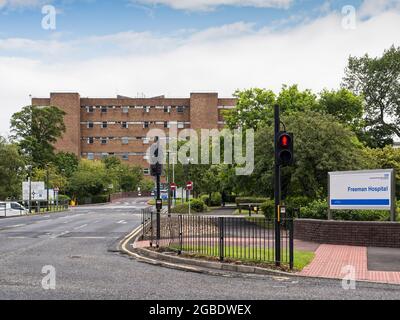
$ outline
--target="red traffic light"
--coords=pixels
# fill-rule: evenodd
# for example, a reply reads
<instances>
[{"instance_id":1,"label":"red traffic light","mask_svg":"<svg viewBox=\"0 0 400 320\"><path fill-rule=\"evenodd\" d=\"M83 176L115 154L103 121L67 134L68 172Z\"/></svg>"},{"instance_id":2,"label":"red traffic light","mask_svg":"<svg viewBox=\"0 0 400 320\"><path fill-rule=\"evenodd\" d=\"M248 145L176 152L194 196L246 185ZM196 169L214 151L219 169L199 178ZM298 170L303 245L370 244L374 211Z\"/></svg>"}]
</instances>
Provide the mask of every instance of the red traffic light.
<instances>
[{"instance_id":1,"label":"red traffic light","mask_svg":"<svg viewBox=\"0 0 400 320\"><path fill-rule=\"evenodd\" d=\"M290 145L291 141L291 137L287 134L282 134L279 141L280 147L284 148L288 148Z\"/></svg>"}]
</instances>

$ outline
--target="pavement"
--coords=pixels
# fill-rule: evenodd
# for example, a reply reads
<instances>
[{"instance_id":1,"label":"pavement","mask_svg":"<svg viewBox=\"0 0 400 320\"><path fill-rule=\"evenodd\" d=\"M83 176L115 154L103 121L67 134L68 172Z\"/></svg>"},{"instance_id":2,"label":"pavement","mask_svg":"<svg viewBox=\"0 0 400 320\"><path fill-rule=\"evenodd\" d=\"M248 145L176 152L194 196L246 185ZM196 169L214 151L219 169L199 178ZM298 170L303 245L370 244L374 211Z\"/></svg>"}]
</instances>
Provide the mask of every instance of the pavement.
<instances>
[{"instance_id":1,"label":"pavement","mask_svg":"<svg viewBox=\"0 0 400 320\"><path fill-rule=\"evenodd\" d=\"M358 283L356 290L344 290L340 280L295 277L253 276L227 272L222 276L217 276L187 272L146 264L115 251L121 239L141 224L140 210L147 205L141 200L128 200L107 205L78 207L68 212L37 216L0 219L0 300L11 299L46 300L63 299L67 300L88 299L102 300L107 299L127 299L132 300L159 299L204 300L239 299L254 300L273 299L390 299L397 300L400 296L400 287L386 284ZM54 266L56 273L56 290L45 290L42 286L42 281L46 279L42 272L43 266Z\"/></svg>"},{"instance_id":2,"label":"pavement","mask_svg":"<svg viewBox=\"0 0 400 320\"><path fill-rule=\"evenodd\" d=\"M400 284L400 249L376 248L358 247L352 246L332 245L322 244L315 252L315 259L299 274L304 276L334 278L341 278L353 271L356 280L396 284Z\"/></svg>"}]
</instances>

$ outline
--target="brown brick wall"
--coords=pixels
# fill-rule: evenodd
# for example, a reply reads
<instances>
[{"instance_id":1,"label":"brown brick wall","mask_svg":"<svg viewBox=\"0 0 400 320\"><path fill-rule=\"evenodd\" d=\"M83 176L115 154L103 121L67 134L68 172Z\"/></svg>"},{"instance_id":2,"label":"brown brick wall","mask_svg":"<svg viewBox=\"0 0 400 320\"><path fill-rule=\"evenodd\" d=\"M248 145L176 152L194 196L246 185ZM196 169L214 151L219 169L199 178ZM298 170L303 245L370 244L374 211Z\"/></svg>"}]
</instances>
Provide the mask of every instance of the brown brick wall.
<instances>
[{"instance_id":1,"label":"brown brick wall","mask_svg":"<svg viewBox=\"0 0 400 320\"><path fill-rule=\"evenodd\" d=\"M80 98L79 93L52 93L49 98L32 98L32 103L36 105L55 105L66 112L65 123L67 127L67 132L55 145L57 150L72 152L78 155L90 153L127 153L144 152L151 146L140 140L130 140L128 145L123 145L119 138L126 137L145 137L149 130L159 128L167 131L163 124L150 124L149 129L144 129L142 124L129 124L129 128L124 129L119 122L176 122L191 123L185 124L185 128L208 129L223 128L221 112L217 107L233 107L236 103L236 99L219 99L217 93L192 93L190 99L171 99L161 98L139 99ZM149 167L147 160L143 159L143 156L131 155L126 163L139 165L145 168ZM102 138L110 137L117 138L104 145L98 140L92 145L87 144L87 137ZM88 113L85 106L108 107L107 113L102 113L100 108L96 108L93 113ZM135 109L134 106L148 106L152 107L149 113L145 112L141 109ZM155 106L171 106L171 112L167 113L162 109L156 109ZM108 125L108 128L102 129L99 123L104 121L117 123ZM185 107L184 113L178 113L176 107L181 106ZM130 106L129 113L124 113L122 107ZM87 122L94 122L94 128L87 128ZM95 159L100 159L101 155L95 155Z\"/></svg>"},{"instance_id":2,"label":"brown brick wall","mask_svg":"<svg viewBox=\"0 0 400 320\"><path fill-rule=\"evenodd\" d=\"M199 129L218 129L218 93L191 93L190 110L190 116L191 128L196 130Z\"/></svg>"},{"instance_id":3,"label":"brown brick wall","mask_svg":"<svg viewBox=\"0 0 400 320\"><path fill-rule=\"evenodd\" d=\"M360 222L338 221L299 219L295 221L294 235L297 240L309 241L326 244L348 245L374 247L389 247L400 248L400 223L382 222Z\"/></svg>"}]
</instances>

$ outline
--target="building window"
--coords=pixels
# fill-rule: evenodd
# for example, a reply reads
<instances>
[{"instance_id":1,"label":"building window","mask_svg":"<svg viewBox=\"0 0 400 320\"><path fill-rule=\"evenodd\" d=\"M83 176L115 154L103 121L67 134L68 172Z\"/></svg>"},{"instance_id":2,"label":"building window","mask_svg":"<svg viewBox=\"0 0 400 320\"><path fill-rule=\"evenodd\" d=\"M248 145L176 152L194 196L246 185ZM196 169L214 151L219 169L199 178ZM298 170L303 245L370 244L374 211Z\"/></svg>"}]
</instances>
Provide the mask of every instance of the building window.
<instances>
[{"instance_id":1,"label":"building window","mask_svg":"<svg viewBox=\"0 0 400 320\"><path fill-rule=\"evenodd\" d=\"M89 144L93 144L94 142L94 138L93 137L89 137L87 140L88 145Z\"/></svg>"},{"instance_id":2,"label":"building window","mask_svg":"<svg viewBox=\"0 0 400 320\"><path fill-rule=\"evenodd\" d=\"M177 127L178 125L178 129L183 129L185 126L183 122L178 122L178 123Z\"/></svg>"},{"instance_id":3,"label":"building window","mask_svg":"<svg viewBox=\"0 0 400 320\"><path fill-rule=\"evenodd\" d=\"M86 108L86 112L89 113L93 113L94 111L94 107L92 106L87 106Z\"/></svg>"},{"instance_id":4,"label":"building window","mask_svg":"<svg viewBox=\"0 0 400 320\"><path fill-rule=\"evenodd\" d=\"M170 122L166 121L164 123L164 128L169 128L169 123Z\"/></svg>"},{"instance_id":5,"label":"building window","mask_svg":"<svg viewBox=\"0 0 400 320\"><path fill-rule=\"evenodd\" d=\"M129 144L129 138L127 137L123 137L122 140L122 144L125 145Z\"/></svg>"},{"instance_id":6,"label":"building window","mask_svg":"<svg viewBox=\"0 0 400 320\"><path fill-rule=\"evenodd\" d=\"M184 113L184 107L182 106L178 106L177 108L177 112L180 113Z\"/></svg>"},{"instance_id":7,"label":"building window","mask_svg":"<svg viewBox=\"0 0 400 320\"><path fill-rule=\"evenodd\" d=\"M87 155L87 159L90 160L94 160L94 153L88 153Z\"/></svg>"},{"instance_id":8,"label":"building window","mask_svg":"<svg viewBox=\"0 0 400 320\"><path fill-rule=\"evenodd\" d=\"M87 124L87 128L93 128L94 127L94 123L92 122L88 122Z\"/></svg>"},{"instance_id":9,"label":"building window","mask_svg":"<svg viewBox=\"0 0 400 320\"><path fill-rule=\"evenodd\" d=\"M129 113L129 107L122 107L122 113L126 113L125 114Z\"/></svg>"},{"instance_id":10,"label":"building window","mask_svg":"<svg viewBox=\"0 0 400 320\"><path fill-rule=\"evenodd\" d=\"M170 113L170 107L168 106L164 106L164 113Z\"/></svg>"},{"instance_id":11,"label":"building window","mask_svg":"<svg viewBox=\"0 0 400 320\"><path fill-rule=\"evenodd\" d=\"M103 129L108 127L108 123L106 122L102 122L101 128L103 128Z\"/></svg>"},{"instance_id":12,"label":"building window","mask_svg":"<svg viewBox=\"0 0 400 320\"><path fill-rule=\"evenodd\" d=\"M101 109L101 113L107 113L108 109L106 106L102 106Z\"/></svg>"},{"instance_id":13,"label":"building window","mask_svg":"<svg viewBox=\"0 0 400 320\"><path fill-rule=\"evenodd\" d=\"M142 127L146 128L149 128L149 122L145 121L147 122L144 122L144 126Z\"/></svg>"},{"instance_id":14,"label":"building window","mask_svg":"<svg viewBox=\"0 0 400 320\"><path fill-rule=\"evenodd\" d=\"M104 159L108 157L109 155L109 153L102 153L101 155L102 159Z\"/></svg>"},{"instance_id":15,"label":"building window","mask_svg":"<svg viewBox=\"0 0 400 320\"><path fill-rule=\"evenodd\" d=\"M108 143L108 139L106 138L101 138L101 144L104 145Z\"/></svg>"},{"instance_id":16,"label":"building window","mask_svg":"<svg viewBox=\"0 0 400 320\"><path fill-rule=\"evenodd\" d=\"M144 106L143 108L146 113L149 113L151 108L150 106Z\"/></svg>"},{"instance_id":17,"label":"building window","mask_svg":"<svg viewBox=\"0 0 400 320\"><path fill-rule=\"evenodd\" d=\"M144 138L143 140L143 144L149 144L150 141L149 138Z\"/></svg>"},{"instance_id":18,"label":"building window","mask_svg":"<svg viewBox=\"0 0 400 320\"><path fill-rule=\"evenodd\" d=\"M143 171L144 175L150 175L150 169L148 168L144 168Z\"/></svg>"},{"instance_id":19,"label":"building window","mask_svg":"<svg viewBox=\"0 0 400 320\"><path fill-rule=\"evenodd\" d=\"M128 127L128 123L126 122L122 122L121 126L123 129L127 129Z\"/></svg>"},{"instance_id":20,"label":"building window","mask_svg":"<svg viewBox=\"0 0 400 320\"><path fill-rule=\"evenodd\" d=\"M122 160L127 161L129 160L129 154L128 153L124 153L122 156Z\"/></svg>"}]
</instances>

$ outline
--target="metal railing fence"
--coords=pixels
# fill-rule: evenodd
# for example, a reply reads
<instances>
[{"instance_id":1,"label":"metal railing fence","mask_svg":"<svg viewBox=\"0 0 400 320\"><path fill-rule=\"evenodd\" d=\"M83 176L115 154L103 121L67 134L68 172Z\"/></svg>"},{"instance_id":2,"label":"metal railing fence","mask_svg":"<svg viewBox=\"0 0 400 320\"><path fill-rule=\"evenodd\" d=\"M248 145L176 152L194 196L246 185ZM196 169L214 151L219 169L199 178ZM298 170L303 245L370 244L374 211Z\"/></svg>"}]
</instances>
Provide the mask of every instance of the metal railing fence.
<instances>
[{"instance_id":1,"label":"metal railing fence","mask_svg":"<svg viewBox=\"0 0 400 320\"><path fill-rule=\"evenodd\" d=\"M215 257L221 260L266 263L275 263L275 230L276 220L257 217L225 217L190 215L161 215L161 237L157 244L156 233L156 215L150 208L142 211L143 234L141 240L149 240L151 245L156 245L162 247L167 247L180 253L190 253L208 257ZM293 219L285 218L280 221L281 236L280 237L281 263L293 269L294 261Z\"/></svg>"}]
</instances>

